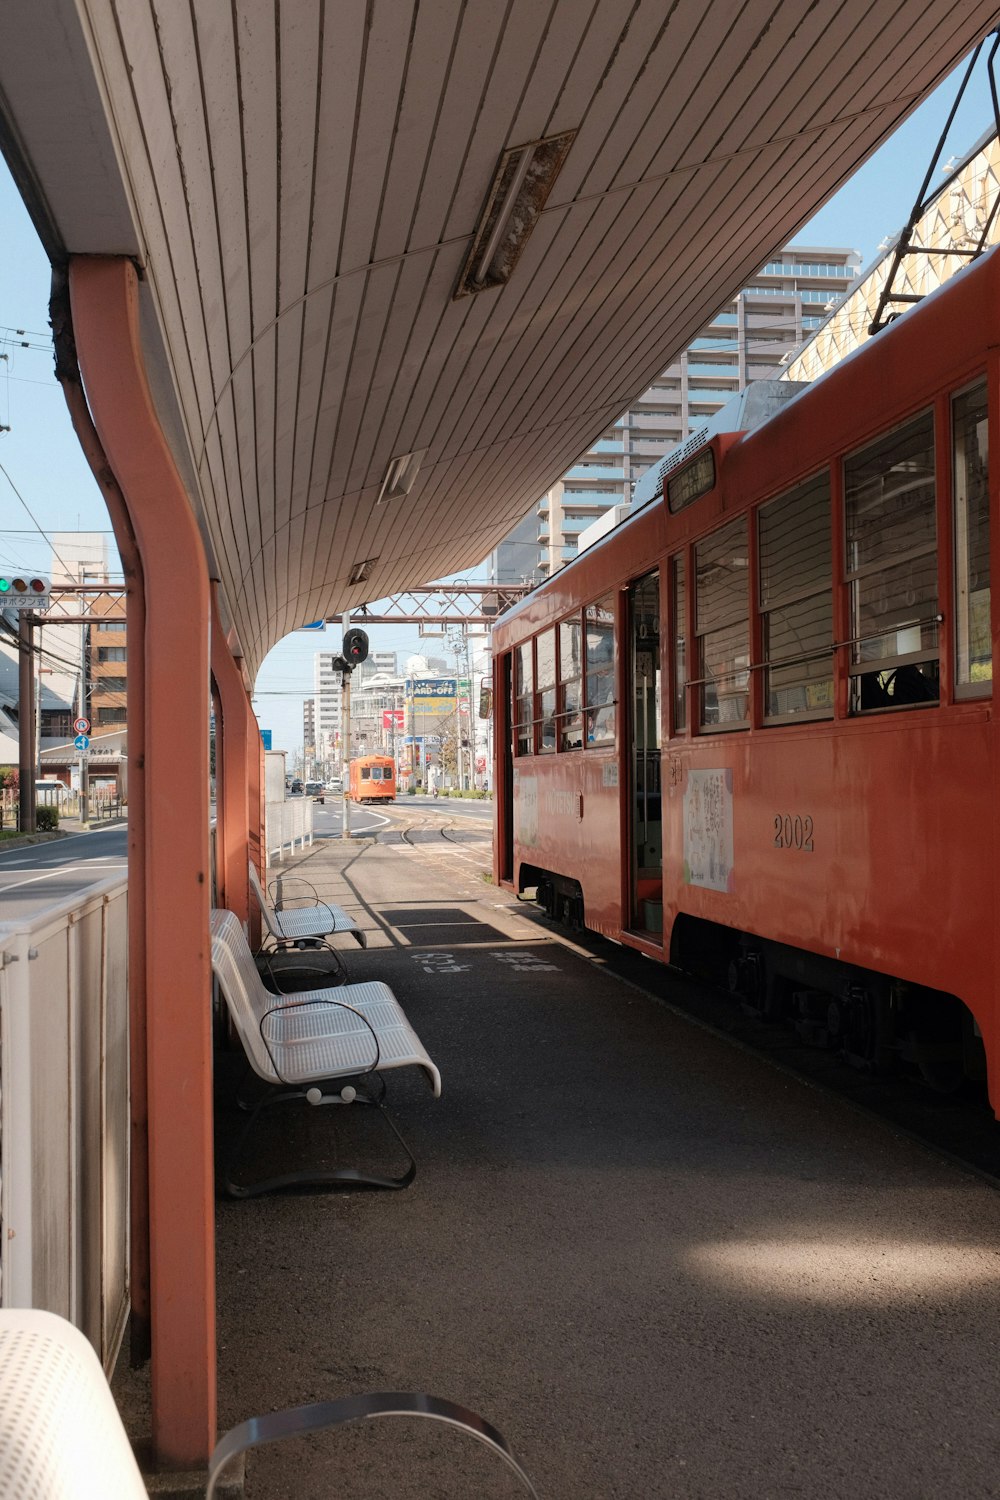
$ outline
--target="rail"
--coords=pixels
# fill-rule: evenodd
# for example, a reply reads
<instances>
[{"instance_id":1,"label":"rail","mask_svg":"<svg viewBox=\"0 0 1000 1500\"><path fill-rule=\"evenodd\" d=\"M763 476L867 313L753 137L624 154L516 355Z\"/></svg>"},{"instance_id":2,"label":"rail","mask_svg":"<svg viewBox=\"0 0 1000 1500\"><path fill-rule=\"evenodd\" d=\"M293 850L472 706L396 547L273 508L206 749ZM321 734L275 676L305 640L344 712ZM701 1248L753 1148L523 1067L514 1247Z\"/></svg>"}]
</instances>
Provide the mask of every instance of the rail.
<instances>
[{"instance_id":1,"label":"rail","mask_svg":"<svg viewBox=\"0 0 1000 1500\"><path fill-rule=\"evenodd\" d=\"M60 1314L85 1333L109 1371L118 1351L129 1306L128 1268L129 1136L126 879L118 873L28 917L0 925L0 1306L34 1308Z\"/></svg>"},{"instance_id":2,"label":"rail","mask_svg":"<svg viewBox=\"0 0 1000 1500\"><path fill-rule=\"evenodd\" d=\"M284 859L286 849L292 854L297 844L302 848L313 843L313 799L308 797L293 797L282 801L268 802L265 811L265 832L268 864Z\"/></svg>"}]
</instances>

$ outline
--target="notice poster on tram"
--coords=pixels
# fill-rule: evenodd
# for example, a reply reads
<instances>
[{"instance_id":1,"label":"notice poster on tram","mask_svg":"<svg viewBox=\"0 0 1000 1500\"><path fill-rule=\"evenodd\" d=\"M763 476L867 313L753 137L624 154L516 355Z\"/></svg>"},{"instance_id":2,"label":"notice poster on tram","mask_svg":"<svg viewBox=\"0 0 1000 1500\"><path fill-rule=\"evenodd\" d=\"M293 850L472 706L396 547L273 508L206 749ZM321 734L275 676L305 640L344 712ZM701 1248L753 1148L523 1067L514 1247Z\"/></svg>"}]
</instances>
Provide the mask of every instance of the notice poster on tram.
<instances>
[{"instance_id":1,"label":"notice poster on tram","mask_svg":"<svg viewBox=\"0 0 1000 1500\"><path fill-rule=\"evenodd\" d=\"M683 804L684 878L686 883L728 893L734 890L733 819L733 775L731 769L689 770Z\"/></svg>"},{"instance_id":2,"label":"notice poster on tram","mask_svg":"<svg viewBox=\"0 0 1000 1500\"><path fill-rule=\"evenodd\" d=\"M537 777L519 774L519 768L514 769L514 819L517 839L525 846L535 846L538 841L538 800Z\"/></svg>"}]
</instances>

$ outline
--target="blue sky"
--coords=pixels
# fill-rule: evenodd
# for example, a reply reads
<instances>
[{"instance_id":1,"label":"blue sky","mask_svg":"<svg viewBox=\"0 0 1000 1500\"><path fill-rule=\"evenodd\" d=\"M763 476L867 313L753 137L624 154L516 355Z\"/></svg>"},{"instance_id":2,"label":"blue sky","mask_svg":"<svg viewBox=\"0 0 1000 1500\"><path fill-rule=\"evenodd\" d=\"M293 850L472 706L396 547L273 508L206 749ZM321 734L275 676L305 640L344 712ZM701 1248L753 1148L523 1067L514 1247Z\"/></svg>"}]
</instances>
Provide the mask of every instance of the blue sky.
<instances>
[{"instance_id":1,"label":"blue sky","mask_svg":"<svg viewBox=\"0 0 1000 1500\"><path fill-rule=\"evenodd\" d=\"M0 488L0 565L46 570L52 553L46 536L57 530L105 530L111 539L107 512L71 429L61 391L54 379L48 325L49 267L10 176L0 160L0 429ZM794 238L795 243L855 248L866 265L877 256L879 243L905 225L957 90L961 69L924 103L870 162ZM267 659L258 680L260 723L273 729L276 748L292 749L302 744L301 698L311 691L313 653L339 646L339 626L323 633L296 634L280 644ZM993 121L984 60L981 56L970 90L949 134L944 159L965 154ZM373 646L409 652L422 649L413 631L403 627L373 627Z\"/></svg>"}]
</instances>

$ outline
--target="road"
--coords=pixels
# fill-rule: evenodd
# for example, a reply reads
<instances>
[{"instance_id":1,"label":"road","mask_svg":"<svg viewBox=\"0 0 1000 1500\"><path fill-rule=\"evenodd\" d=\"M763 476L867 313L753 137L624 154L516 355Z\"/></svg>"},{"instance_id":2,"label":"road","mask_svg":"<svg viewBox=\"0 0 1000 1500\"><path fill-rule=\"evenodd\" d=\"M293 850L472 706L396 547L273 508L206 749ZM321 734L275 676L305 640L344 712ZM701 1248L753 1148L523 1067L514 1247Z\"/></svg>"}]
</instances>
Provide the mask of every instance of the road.
<instances>
[{"instance_id":1,"label":"road","mask_svg":"<svg viewBox=\"0 0 1000 1500\"><path fill-rule=\"evenodd\" d=\"M25 918L107 876L127 870L125 826L78 834L36 845L0 851L0 921L9 922ZM494 810L491 801L439 798L418 795L401 799L396 807L438 813L447 819L464 818L476 824L491 823ZM314 836L319 840L340 837L342 822L342 805L339 796L331 796L324 804L314 803ZM377 808L352 805L350 819L352 835L370 836L391 825L391 818Z\"/></svg>"},{"instance_id":2,"label":"road","mask_svg":"<svg viewBox=\"0 0 1000 1500\"><path fill-rule=\"evenodd\" d=\"M461 817L476 823L492 823L493 805L491 801L454 798L434 798L425 795L404 796L390 806L403 810L419 810L423 812L436 812L449 819ZM328 795L324 804L314 803L314 833L317 838L339 837L342 825L341 798L337 794ZM352 835L370 835L391 824L391 816L378 808L351 804L350 824Z\"/></svg>"},{"instance_id":3,"label":"road","mask_svg":"<svg viewBox=\"0 0 1000 1500\"><path fill-rule=\"evenodd\" d=\"M70 836L44 843L0 852L0 921L9 922L32 916L39 910L78 892L87 886L116 873L124 873L127 867L126 846L127 830L123 825L113 828Z\"/></svg>"}]
</instances>

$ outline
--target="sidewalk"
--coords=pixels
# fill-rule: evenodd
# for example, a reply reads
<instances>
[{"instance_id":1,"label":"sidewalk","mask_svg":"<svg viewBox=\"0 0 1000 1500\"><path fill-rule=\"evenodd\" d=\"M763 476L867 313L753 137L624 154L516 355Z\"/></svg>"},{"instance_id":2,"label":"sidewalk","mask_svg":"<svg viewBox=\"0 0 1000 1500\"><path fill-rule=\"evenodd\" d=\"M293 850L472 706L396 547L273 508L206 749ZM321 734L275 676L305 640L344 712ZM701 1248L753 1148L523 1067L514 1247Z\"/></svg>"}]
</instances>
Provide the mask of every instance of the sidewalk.
<instances>
[{"instance_id":1,"label":"sidewalk","mask_svg":"<svg viewBox=\"0 0 1000 1500\"><path fill-rule=\"evenodd\" d=\"M268 1409L372 1390L424 1390L473 1407L505 1433L545 1500L630 1500L636 1496L723 1500L765 1497L995 1496L997 1418L991 1378L1000 1328L1000 1198L989 1186L689 1022L607 972L482 879L488 850L471 830L464 846L323 843L276 875L301 873L368 928L369 950L343 945L350 977L387 980L443 1074L443 1097L435 1102L418 1076L387 1075L387 1104L418 1160L417 1181L403 1193L342 1192L218 1202L219 1430ZM485 1451L449 1430L397 1421L262 1450L247 1462L247 1500L337 1495L415 1500L466 1495L512 1500L515 1482ZM260 1127L282 1159L298 1149L387 1152L383 1123L365 1111L289 1108ZM237 1120L221 1088L217 1144L225 1152Z\"/></svg>"}]
</instances>

